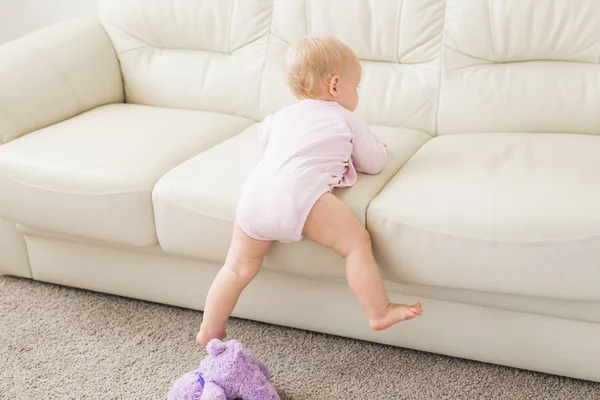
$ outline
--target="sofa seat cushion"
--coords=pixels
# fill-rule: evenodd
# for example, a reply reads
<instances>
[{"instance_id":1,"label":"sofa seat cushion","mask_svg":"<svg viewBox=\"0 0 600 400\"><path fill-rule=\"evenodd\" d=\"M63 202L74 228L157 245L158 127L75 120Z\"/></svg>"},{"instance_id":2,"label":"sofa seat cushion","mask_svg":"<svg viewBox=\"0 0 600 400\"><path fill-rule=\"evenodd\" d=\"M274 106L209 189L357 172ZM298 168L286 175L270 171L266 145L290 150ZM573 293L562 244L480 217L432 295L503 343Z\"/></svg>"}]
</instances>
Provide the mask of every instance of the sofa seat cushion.
<instances>
[{"instance_id":1,"label":"sofa seat cushion","mask_svg":"<svg viewBox=\"0 0 600 400\"><path fill-rule=\"evenodd\" d=\"M600 300L600 156L600 137L592 135L564 134L494 134L445 135L429 141L399 172L368 208L368 222L377 255L387 277L395 282L578 300Z\"/></svg>"},{"instance_id":2,"label":"sofa seat cushion","mask_svg":"<svg viewBox=\"0 0 600 400\"><path fill-rule=\"evenodd\" d=\"M117 104L100 107L55 125L29 134L0 147L0 217L36 228L137 246L148 246L157 244L151 197L152 188L162 175L185 160L243 130L252 122L242 118L206 112L178 110L123 104Z\"/></svg>"},{"instance_id":3,"label":"sofa seat cushion","mask_svg":"<svg viewBox=\"0 0 600 400\"><path fill-rule=\"evenodd\" d=\"M219 263L224 261L231 237L236 208L245 178L261 158L263 150L256 138L258 123L237 136L193 158L166 174L156 185L153 195L158 236L160 244L166 251ZM388 161L383 171L375 176L361 175L355 186L334 191L364 224L368 204L398 170L430 136L421 132L385 127L374 127L375 133L388 144ZM306 239L298 243L275 246L265 261L265 267L296 274L326 277L344 277L344 260L332 251L322 248Z\"/></svg>"}]
</instances>

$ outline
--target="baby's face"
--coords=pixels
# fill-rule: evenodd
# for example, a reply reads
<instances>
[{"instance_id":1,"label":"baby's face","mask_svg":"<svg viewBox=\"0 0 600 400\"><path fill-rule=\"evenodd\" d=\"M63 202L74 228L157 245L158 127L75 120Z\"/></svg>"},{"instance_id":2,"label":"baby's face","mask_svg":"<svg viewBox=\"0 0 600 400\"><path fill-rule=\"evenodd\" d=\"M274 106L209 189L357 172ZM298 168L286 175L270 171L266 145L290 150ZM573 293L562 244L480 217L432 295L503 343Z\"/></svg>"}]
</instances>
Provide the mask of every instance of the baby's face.
<instances>
[{"instance_id":1,"label":"baby's face","mask_svg":"<svg viewBox=\"0 0 600 400\"><path fill-rule=\"evenodd\" d=\"M362 69L359 61L357 59L352 61L350 65L348 65L347 69L341 77L338 86L337 84L338 95L335 99L339 104L350 111L354 111L357 107L359 102L358 90L358 86L361 80Z\"/></svg>"}]
</instances>

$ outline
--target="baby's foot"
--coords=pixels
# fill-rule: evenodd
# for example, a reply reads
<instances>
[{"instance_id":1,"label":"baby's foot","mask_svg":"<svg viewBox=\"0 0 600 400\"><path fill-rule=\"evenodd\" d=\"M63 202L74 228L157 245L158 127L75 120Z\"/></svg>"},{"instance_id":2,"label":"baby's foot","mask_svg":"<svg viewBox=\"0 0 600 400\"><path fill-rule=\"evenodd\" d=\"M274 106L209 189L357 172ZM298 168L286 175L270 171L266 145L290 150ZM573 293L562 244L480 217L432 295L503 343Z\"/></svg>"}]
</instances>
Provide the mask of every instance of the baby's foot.
<instances>
[{"instance_id":1,"label":"baby's foot","mask_svg":"<svg viewBox=\"0 0 600 400\"><path fill-rule=\"evenodd\" d=\"M421 303L417 303L411 306L403 304L390 304L386 309L385 313L381 317L370 318L370 325L373 330L383 330L399 322L417 317L422 315L422 310Z\"/></svg>"},{"instance_id":2,"label":"baby's foot","mask_svg":"<svg viewBox=\"0 0 600 400\"><path fill-rule=\"evenodd\" d=\"M201 346L206 347L210 340L217 338L217 339L224 340L226 337L226 332L224 331L218 334L214 335L209 334L206 330L201 327L201 328L196 337L196 342Z\"/></svg>"}]
</instances>

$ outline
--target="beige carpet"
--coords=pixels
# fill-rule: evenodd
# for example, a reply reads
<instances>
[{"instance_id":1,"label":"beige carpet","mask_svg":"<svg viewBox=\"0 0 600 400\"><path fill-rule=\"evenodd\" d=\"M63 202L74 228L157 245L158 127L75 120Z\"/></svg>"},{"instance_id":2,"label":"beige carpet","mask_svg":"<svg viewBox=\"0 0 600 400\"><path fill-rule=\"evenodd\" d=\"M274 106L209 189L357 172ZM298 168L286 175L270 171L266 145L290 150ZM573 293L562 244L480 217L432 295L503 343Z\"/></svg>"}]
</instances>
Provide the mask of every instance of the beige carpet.
<instances>
[{"instance_id":1,"label":"beige carpet","mask_svg":"<svg viewBox=\"0 0 600 400\"><path fill-rule=\"evenodd\" d=\"M7 277L0 277L0 400L81 399L165 399L170 384L181 374L195 367L204 354L193 340L201 316L198 312ZM301 331L241 320L231 320L229 334L250 346L270 367L274 374L274 383L283 399L412 399L417 400L466 399L566 399L571 400L600 399L600 384L547 375Z\"/></svg>"}]
</instances>

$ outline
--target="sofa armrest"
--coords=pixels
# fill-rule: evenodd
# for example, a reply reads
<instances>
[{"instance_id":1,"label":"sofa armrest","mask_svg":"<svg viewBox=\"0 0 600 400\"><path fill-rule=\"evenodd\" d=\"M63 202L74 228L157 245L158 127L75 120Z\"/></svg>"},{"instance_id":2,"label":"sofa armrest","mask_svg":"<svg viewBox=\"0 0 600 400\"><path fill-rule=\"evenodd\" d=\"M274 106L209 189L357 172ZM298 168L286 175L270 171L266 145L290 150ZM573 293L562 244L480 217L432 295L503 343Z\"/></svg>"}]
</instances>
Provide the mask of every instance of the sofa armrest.
<instances>
[{"instance_id":1,"label":"sofa armrest","mask_svg":"<svg viewBox=\"0 0 600 400\"><path fill-rule=\"evenodd\" d=\"M99 21L92 19L77 19L60 23L0 46L0 144L5 143L31 132L59 122L101 105L124 101L123 86L118 60L111 42Z\"/></svg>"}]
</instances>

